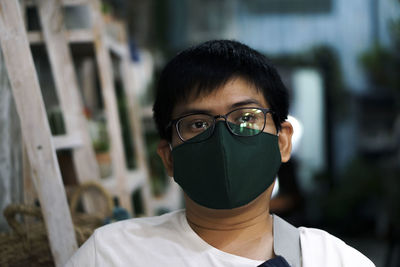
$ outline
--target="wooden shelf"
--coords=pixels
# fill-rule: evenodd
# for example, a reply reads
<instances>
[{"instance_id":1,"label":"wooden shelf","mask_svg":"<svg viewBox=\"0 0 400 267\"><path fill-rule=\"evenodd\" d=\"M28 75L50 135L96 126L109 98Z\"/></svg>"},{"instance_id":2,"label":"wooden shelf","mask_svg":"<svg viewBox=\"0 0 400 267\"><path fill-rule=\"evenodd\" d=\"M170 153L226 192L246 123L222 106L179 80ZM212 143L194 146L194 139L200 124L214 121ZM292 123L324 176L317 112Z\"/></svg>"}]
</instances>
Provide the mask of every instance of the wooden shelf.
<instances>
[{"instance_id":1,"label":"wooden shelf","mask_svg":"<svg viewBox=\"0 0 400 267\"><path fill-rule=\"evenodd\" d=\"M85 5L87 4L87 0L62 0L62 4L65 6L83 5ZM31 6L36 6L36 1L32 0L25 0L25 2L26 6L30 7Z\"/></svg>"},{"instance_id":2,"label":"wooden shelf","mask_svg":"<svg viewBox=\"0 0 400 267\"><path fill-rule=\"evenodd\" d=\"M68 42L73 44L76 43L91 43L94 41L93 32L91 29L75 29L66 31L66 38ZM105 41L105 45L114 53L120 57L124 57L129 56L129 51L126 45L122 44L119 42L108 36L106 36ZM44 39L43 35L41 31L32 31L28 32L29 43L35 45L40 44L44 44Z\"/></svg>"},{"instance_id":3,"label":"wooden shelf","mask_svg":"<svg viewBox=\"0 0 400 267\"><path fill-rule=\"evenodd\" d=\"M93 33L91 29L74 29L76 30L72 30L66 31L66 39L67 39L69 43L86 43L93 42ZM44 39L43 35L41 31L31 31L29 32L28 33L28 37L30 44L42 44L44 43Z\"/></svg>"},{"instance_id":4,"label":"wooden shelf","mask_svg":"<svg viewBox=\"0 0 400 267\"><path fill-rule=\"evenodd\" d=\"M122 58L123 57L129 56L129 51L127 45L123 44L115 40L111 37L110 36L106 36L105 41L106 46L114 53Z\"/></svg>"},{"instance_id":5,"label":"wooden shelf","mask_svg":"<svg viewBox=\"0 0 400 267\"><path fill-rule=\"evenodd\" d=\"M61 135L59 136L53 136L52 139L54 146L56 150L69 149L73 149L78 148L83 146L83 142L82 141L78 136L70 135Z\"/></svg>"},{"instance_id":6,"label":"wooden shelf","mask_svg":"<svg viewBox=\"0 0 400 267\"><path fill-rule=\"evenodd\" d=\"M145 184L146 180L146 175L144 171L140 170L137 170L133 171L128 171L126 176L127 178L127 187L123 189L126 193L130 193L140 188ZM115 177L111 176L110 177L102 179L101 184L112 194L119 194L116 192L120 192L118 188L117 187L117 180Z\"/></svg>"}]
</instances>

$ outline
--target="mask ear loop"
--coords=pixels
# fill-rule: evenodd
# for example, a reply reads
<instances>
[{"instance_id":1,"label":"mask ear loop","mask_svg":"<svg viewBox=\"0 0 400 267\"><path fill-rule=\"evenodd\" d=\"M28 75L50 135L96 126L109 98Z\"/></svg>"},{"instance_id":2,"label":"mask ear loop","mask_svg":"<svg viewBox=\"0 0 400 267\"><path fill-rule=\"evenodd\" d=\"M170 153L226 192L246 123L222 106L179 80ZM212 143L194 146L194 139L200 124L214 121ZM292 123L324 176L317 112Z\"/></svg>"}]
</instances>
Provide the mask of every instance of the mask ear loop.
<instances>
[{"instance_id":1,"label":"mask ear loop","mask_svg":"<svg viewBox=\"0 0 400 267\"><path fill-rule=\"evenodd\" d=\"M172 149L172 144L170 143L168 143L170 149L172 152L173 147Z\"/></svg>"}]
</instances>

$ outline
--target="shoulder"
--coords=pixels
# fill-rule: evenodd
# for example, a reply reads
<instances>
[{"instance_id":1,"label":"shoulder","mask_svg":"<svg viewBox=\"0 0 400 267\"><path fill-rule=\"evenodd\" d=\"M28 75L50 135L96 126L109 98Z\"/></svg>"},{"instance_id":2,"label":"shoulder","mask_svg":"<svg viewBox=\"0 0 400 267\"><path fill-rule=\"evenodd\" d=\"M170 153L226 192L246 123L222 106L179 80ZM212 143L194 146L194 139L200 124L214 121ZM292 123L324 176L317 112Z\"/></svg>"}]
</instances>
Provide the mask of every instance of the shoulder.
<instances>
[{"instance_id":1,"label":"shoulder","mask_svg":"<svg viewBox=\"0 0 400 267\"><path fill-rule=\"evenodd\" d=\"M181 216L184 216L184 211L180 210L159 216L130 219L110 224L96 229L94 233L71 258L67 266L78 266L76 263L80 263L79 266L97 266L96 262L100 260L104 263L104 259L114 262L122 258L132 256L133 251L138 255L142 249L144 244L150 246L153 244L147 244L152 240L158 240L167 239L171 236L176 236L177 231L180 229L179 225Z\"/></svg>"},{"instance_id":2,"label":"shoulder","mask_svg":"<svg viewBox=\"0 0 400 267\"><path fill-rule=\"evenodd\" d=\"M302 256L303 265L304 267L323 266L340 266L347 267L354 266L373 267L375 266L367 257L338 238L325 231L318 229L302 227L299 227Z\"/></svg>"},{"instance_id":3,"label":"shoulder","mask_svg":"<svg viewBox=\"0 0 400 267\"><path fill-rule=\"evenodd\" d=\"M114 223L98 228L94 233L94 237L97 244L104 244L116 242L121 243L137 244L148 239L148 237L155 236L161 238L168 236L179 231L180 218L185 215L183 210L180 210L158 216L137 218L126 220Z\"/></svg>"},{"instance_id":4,"label":"shoulder","mask_svg":"<svg viewBox=\"0 0 400 267\"><path fill-rule=\"evenodd\" d=\"M110 233L115 234L115 232L135 231L140 230L153 229L153 228L165 230L165 228L174 228L179 222L180 217L184 215L184 210L178 210L158 216L137 218L134 218L113 223L103 226L95 230L96 236L106 235Z\"/></svg>"}]
</instances>

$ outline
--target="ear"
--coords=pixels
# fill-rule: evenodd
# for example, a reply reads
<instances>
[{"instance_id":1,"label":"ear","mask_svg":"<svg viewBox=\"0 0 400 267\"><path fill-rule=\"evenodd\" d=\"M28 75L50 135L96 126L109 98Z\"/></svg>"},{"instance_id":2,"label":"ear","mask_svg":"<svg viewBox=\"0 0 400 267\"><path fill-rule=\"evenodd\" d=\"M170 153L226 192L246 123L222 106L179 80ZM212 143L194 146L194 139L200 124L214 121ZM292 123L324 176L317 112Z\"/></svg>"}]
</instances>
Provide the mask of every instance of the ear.
<instances>
[{"instance_id":1,"label":"ear","mask_svg":"<svg viewBox=\"0 0 400 267\"><path fill-rule=\"evenodd\" d=\"M170 145L166 140L162 139L159 143L157 149L157 153L161 158L168 175L168 176L172 177L173 175L173 162L171 150Z\"/></svg>"},{"instance_id":2,"label":"ear","mask_svg":"<svg viewBox=\"0 0 400 267\"><path fill-rule=\"evenodd\" d=\"M279 145L281 156L282 163L283 162L287 162L290 158L292 146L292 142L291 141L293 133L293 128L290 122L286 121L281 124L281 129L279 133Z\"/></svg>"}]
</instances>

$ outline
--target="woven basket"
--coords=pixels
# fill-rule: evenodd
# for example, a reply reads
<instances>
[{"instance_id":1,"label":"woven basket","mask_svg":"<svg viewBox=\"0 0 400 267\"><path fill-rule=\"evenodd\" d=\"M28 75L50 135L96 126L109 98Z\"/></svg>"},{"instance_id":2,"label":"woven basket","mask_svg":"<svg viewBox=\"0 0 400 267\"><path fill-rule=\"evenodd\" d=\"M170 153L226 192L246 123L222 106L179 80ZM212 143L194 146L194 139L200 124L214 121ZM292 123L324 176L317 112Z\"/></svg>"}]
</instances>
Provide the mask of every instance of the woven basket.
<instances>
[{"instance_id":1,"label":"woven basket","mask_svg":"<svg viewBox=\"0 0 400 267\"><path fill-rule=\"evenodd\" d=\"M113 206L113 202L111 197L109 193L99 184L95 182L87 182L80 185L74 192L71 197L70 204L70 208L72 219L75 225L80 231L84 236L82 237L87 239L93 232L97 228L103 225L106 218L110 216L112 212ZM106 210L102 213L92 213L90 214L77 211L78 205L83 195L88 193L93 192L93 190L98 192L104 198L106 206Z\"/></svg>"},{"instance_id":2,"label":"woven basket","mask_svg":"<svg viewBox=\"0 0 400 267\"><path fill-rule=\"evenodd\" d=\"M13 231L10 233L0 233L0 266L4 267L19 266L35 267L38 266L54 266L53 260L48 241L46 229L43 222L40 207L12 204L4 210L4 216ZM31 216L37 219L37 221L29 224L29 227L27 227L17 221L15 216L19 214Z\"/></svg>"},{"instance_id":3,"label":"woven basket","mask_svg":"<svg viewBox=\"0 0 400 267\"><path fill-rule=\"evenodd\" d=\"M39 266L41 267L54 266L54 264L50 248L45 225L43 221L41 210L39 207L19 204L10 204L3 212L6 219L12 230L10 233L0 233L0 267L34 267ZM79 246L83 244L88 239L95 229L103 224L105 217L112 212L113 205L111 197L101 185L92 182L80 185L72 195L70 207L76 236ZM81 196L92 189L98 190L105 199L107 204L107 214L89 214L76 212ZM29 216L34 218L34 222L26 225L17 221L17 215L21 215L24 217Z\"/></svg>"}]
</instances>

